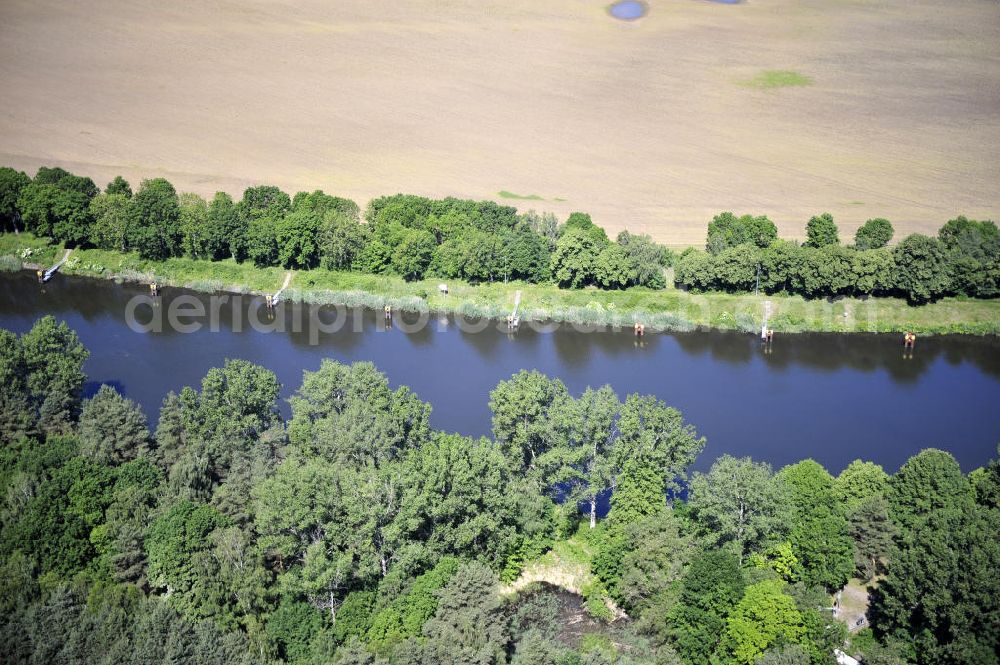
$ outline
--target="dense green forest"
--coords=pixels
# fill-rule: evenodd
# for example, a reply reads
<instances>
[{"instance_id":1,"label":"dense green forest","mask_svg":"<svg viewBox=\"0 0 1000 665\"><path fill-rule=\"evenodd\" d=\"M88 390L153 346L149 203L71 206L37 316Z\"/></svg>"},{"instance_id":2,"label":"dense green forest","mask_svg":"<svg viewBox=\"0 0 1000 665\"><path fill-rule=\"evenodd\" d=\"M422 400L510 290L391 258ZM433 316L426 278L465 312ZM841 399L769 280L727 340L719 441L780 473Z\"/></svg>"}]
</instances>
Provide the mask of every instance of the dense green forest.
<instances>
[{"instance_id":1,"label":"dense green forest","mask_svg":"<svg viewBox=\"0 0 1000 665\"><path fill-rule=\"evenodd\" d=\"M371 200L363 217L356 202L320 192L300 192L293 197L273 186L248 187L239 203L220 191L208 202L194 194L179 194L165 178L144 181L136 192L119 176L102 193L92 181L58 168L41 168L33 179L10 168L0 169L0 229L20 228L72 245L87 245L109 250L138 252L145 260L185 255L196 259L249 261L256 265L304 269L316 267L372 273L392 272L410 280L432 275L478 282L518 279L533 282L555 280L566 286L597 285L608 289L638 285L664 287L663 268L670 260L670 252L647 237L623 232L614 242L584 213L574 213L561 225L552 214L518 213L516 208L491 202L453 199L435 200L404 194Z\"/></svg>"},{"instance_id":2,"label":"dense green forest","mask_svg":"<svg viewBox=\"0 0 1000 665\"><path fill-rule=\"evenodd\" d=\"M832 216L825 214L811 218L806 227L807 242L800 244L778 239L776 228L766 217L738 216L722 212L709 225L706 252L686 250L675 263L677 284L700 291L748 292L757 288L768 293L791 293L811 297L904 295L911 303L922 303L953 295L982 298L994 298L1000 295L1000 231L993 221L976 221L960 216L943 224L936 238L913 233L891 247L887 246L893 235L893 227L887 219L870 219L857 230L853 246L842 245Z\"/></svg>"},{"instance_id":3,"label":"dense green forest","mask_svg":"<svg viewBox=\"0 0 1000 665\"><path fill-rule=\"evenodd\" d=\"M525 212L490 201L427 198L401 194L373 199L363 213L354 201L316 191L290 195L273 186L248 187L239 201L220 191L209 202L194 194L179 194L165 178L145 180L136 193L120 175L101 192L92 180L60 169L42 167L33 179L11 168L0 168L0 230L22 229L69 245L137 253L144 259L161 260L178 255L213 261L231 259L256 265L303 269L318 267L376 274L389 272L410 280L433 276L477 283L513 280L556 284L565 288L622 289L637 286L659 289L667 286L665 267L674 265L677 286L702 291L789 293L808 297L865 296L903 296L916 305L951 295L991 299L1000 295L1000 232L994 223L958 217L945 223L937 237L912 234L889 248L894 229L886 219L869 219L856 233L853 245L841 244L836 224L828 213L808 220L805 244L778 239L775 225L767 217L721 213L709 223L706 251L687 250L678 257L648 236L621 232L614 241L585 213L573 213L561 223L550 213Z\"/></svg>"},{"instance_id":4,"label":"dense green forest","mask_svg":"<svg viewBox=\"0 0 1000 665\"><path fill-rule=\"evenodd\" d=\"M278 413L279 382L271 371L238 359L209 370L199 386L166 395L154 426L136 404L106 385L83 400L87 351L66 324L46 316L23 336L0 330L0 477L3 487L0 515L0 660L6 663L282 663L753 664L831 664L835 647L876 664L998 663L1000 635L1000 460L964 475L950 453L928 448L890 475L873 463L855 461L835 478L811 459L777 470L748 458L721 457L705 472L688 473L706 443L678 411L648 395L618 396L607 386L572 395L560 381L526 370L499 384L489 395L494 437L477 439L435 431L429 425L430 406L405 387L394 389L374 365L325 362L292 394L288 421ZM870 585L869 625L850 634L845 619L831 617L834 596L852 577ZM580 567L586 583L571 594L545 583L517 583L541 562ZM596 506L610 493L610 511L600 520Z\"/></svg>"}]
</instances>

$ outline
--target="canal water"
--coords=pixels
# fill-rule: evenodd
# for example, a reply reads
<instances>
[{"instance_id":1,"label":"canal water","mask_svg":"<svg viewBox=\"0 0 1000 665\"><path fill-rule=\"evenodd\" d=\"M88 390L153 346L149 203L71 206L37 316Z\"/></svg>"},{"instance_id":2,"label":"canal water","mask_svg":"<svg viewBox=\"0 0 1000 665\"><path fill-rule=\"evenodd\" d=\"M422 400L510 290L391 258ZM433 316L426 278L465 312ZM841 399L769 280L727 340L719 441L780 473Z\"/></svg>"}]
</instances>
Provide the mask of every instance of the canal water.
<instances>
[{"instance_id":1,"label":"canal water","mask_svg":"<svg viewBox=\"0 0 1000 665\"><path fill-rule=\"evenodd\" d=\"M29 273L0 274L0 327L22 333L38 318L50 313L73 327L92 354L86 364L91 394L103 381L143 405L154 426L163 395L186 385L197 386L207 370L229 358L243 358L273 370L281 382L285 399L301 384L303 370L316 370L324 357L344 362L372 360L395 385L406 384L433 407L432 424L439 429L483 436L490 432L489 390L521 369L535 369L561 379L575 395L589 386L610 384L622 398L629 393L652 394L678 408L709 442L695 468L706 469L720 454L747 455L779 466L811 456L836 474L856 457L879 462L890 472L923 447L938 447L952 452L967 471L992 458L1000 437L1000 342L996 338L920 337L912 357L905 357L898 336L811 334L778 336L767 354L752 334L714 332L647 334L640 344L631 331L580 331L568 326L523 327L511 336L495 322L461 322L449 317L430 316L423 326L416 315L396 315L388 329L382 313L363 310L341 313L342 329L324 333L309 325L308 309L285 303L271 320L257 297L219 303L207 295L166 288L154 309L143 286L59 276L42 286ZM197 331L182 333L167 326L171 308L195 309L200 302L207 315L179 319L184 325L201 324ZM135 332L158 317L165 322L161 332ZM338 313L330 307L317 316L333 329ZM130 301L135 305L132 328L125 317ZM282 324L285 332L253 329Z\"/></svg>"}]
</instances>

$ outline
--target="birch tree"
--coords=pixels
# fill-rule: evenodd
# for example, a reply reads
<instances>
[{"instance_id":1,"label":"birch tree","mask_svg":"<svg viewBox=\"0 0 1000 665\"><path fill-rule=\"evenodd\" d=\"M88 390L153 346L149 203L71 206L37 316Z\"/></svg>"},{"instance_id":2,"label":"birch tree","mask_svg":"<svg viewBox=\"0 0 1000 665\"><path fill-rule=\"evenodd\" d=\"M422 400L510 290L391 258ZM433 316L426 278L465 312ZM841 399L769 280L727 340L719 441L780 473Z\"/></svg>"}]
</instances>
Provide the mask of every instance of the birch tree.
<instances>
[{"instance_id":1,"label":"birch tree","mask_svg":"<svg viewBox=\"0 0 1000 665\"><path fill-rule=\"evenodd\" d=\"M749 457L740 458L724 455L715 462L707 474L695 473L691 483L689 504L700 534L706 543L714 547L732 544L741 564L745 556L783 538L789 527L787 503L779 485L775 482L770 464L753 462Z\"/></svg>"}]
</instances>

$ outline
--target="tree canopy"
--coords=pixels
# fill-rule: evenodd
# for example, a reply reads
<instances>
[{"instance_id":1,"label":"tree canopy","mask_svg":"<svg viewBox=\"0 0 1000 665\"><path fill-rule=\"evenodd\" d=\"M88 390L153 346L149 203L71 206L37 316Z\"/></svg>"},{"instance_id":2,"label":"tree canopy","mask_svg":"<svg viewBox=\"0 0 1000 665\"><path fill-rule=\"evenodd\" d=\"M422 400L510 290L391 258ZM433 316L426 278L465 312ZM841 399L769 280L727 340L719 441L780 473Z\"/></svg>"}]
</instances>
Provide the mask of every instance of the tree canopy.
<instances>
[{"instance_id":1,"label":"tree canopy","mask_svg":"<svg viewBox=\"0 0 1000 665\"><path fill-rule=\"evenodd\" d=\"M138 253L145 260L162 260L183 255L196 260L251 262L258 267L281 267L299 270L323 269L394 275L412 281L433 278L460 279L472 283L522 281L553 284L570 289L667 288L667 268L673 266L676 286L699 291L790 293L812 298L900 296L917 305L951 295L985 298L1000 297L1000 232L994 222L958 216L944 224L936 237L914 234L889 247L894 231L889 220L873 217L857 228L852 245L841 245L836 224L828 212L813 217L807 222L805 244L778 238L776 225L766 216L721 212L709 222L705 251L687 249L678 257L648 236L622 231L614 239L586 212L573 212L562 223L551 213L523 212L496 202L399 194L372 199L363 212L356 202L318 190L290 195L273 185L249 186L238 201L221 191L208 200L192 193L179 193L163 177L144 181L135 194L128 182L118 175L101 193L93 181L60 168L41 167L33 179L13 168L0 169L0 231L27 231L71 247L92 246L107 250Z\"/></svg>"},{"instance_id":2,"label":"tree canopy","mask_svg":"<svg viewBox=\"0 0 1000 665\"><path fill-rule=\"evenodd\" d=\"M862 250L873 249L879 249L886 246L893 237L894 231L892 224L887 220L883 218L875 218L867 220L856 232L855 237L855 244L857 248Z\"/></svg>"},{"instance_id":3,"label":"tree canopy","mask_svg":"<svg viewBox=\"0 0 1000 665\"><path fill-rule=\"evenodd\" d=\"M828 213L822 213L821 215L813 216L808 222L806 228L807 239L806 244L811 247L818 248L838 244L839 240L838 230L832 216Z\"/></svg>"},{"instance_id":4,"label":"tree canopy","mask_svg":"<svg viewBox=\"0 0 1000 665\"><path fill-rule=\"evenodd\" d=\"M828 663L837 648L873 663L991 663L1000 645L1000 545L1000 459L965 475L952 454L931 448L918 453L891 476L871 462L854 461L835 478L810 459L773 471L767 463L724 455L688 480L688 470L705 443L677 410L648 394L618 397L608 385L571 395L563 383L537 372L521 371L490 392L494 437L476 439L431 428L430 406L367 363L346 365L329 360L303 375L286 422L278 408L279 382L270 370L238 359L209 370L199 384L165 396L154 436L140 407L109 385L83 400L85 349L68 326L46 316L22 336L0 330L0 627L1 660L18 664L49 662L338 663ZM853 574L869 587L868 629L847 633L855 611L830 615L837 594Z\"/></svg>"}]
</instances>

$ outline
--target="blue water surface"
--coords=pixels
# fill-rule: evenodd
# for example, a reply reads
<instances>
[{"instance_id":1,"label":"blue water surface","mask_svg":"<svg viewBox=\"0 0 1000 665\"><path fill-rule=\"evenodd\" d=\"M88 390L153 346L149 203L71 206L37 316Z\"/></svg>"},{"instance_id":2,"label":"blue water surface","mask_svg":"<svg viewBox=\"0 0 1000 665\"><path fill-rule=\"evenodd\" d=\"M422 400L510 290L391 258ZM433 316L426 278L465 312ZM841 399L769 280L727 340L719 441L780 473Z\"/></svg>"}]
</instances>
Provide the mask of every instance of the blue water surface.
<instances>
[{"instance_id":1,"label":"blue water surface","mask_svg":"<svg viewBox=\"0 0 1000 665\"><path fill-rule=\"evenodd\" d=\"M709 443L694 467L704 471L720 454L749 455L778 467L810 456L836 474L855 458L873 460L892 472L923 447L939 447L954 454L967 472L995 456L1000 426L1000 339L988 337L920 336L914 354L904 353L897 335L780 334L767 354L753 334L709 332L646 335L640 343L630 329L586 332L567 327L538 332L526 324L513 336L497 321L478 332L461 328L453 317L435 317L410 332L403 329L416 315L400 313L388 328L381 313L365 309L343 329L310 339L307 326L295 332L295 305L285 302L274 319L287 331L261 332L249 328L253 299L233 310L226 304L216 331L205 325L195 332L134 333L124 318L130 298L148 293L144 286L57 276L43 286L29 273L0 273L0 327L22 333L44 314L53 314L75 329L91 354L85 365L88 395L107 382L144 407L154 427L164 394L199 384L206 372L229 358L244 358L274 371L282 385L282 413L289 416L287 398L302 384L303 370L315 371L326 357L343 362L373 361L395 385L408 385L432 405L431 424L443 430L477 436L491 433L490 390L520 369L535 369L562 380L575 396L589 386L611 385L622 399L629 393L651 394L676 407ZM199 301L210 312L210 297L165 287L157 311L166 313L181 296ZM143 321L151 315L148 306L142 310Z\"/></svg>"}]
</instances>

